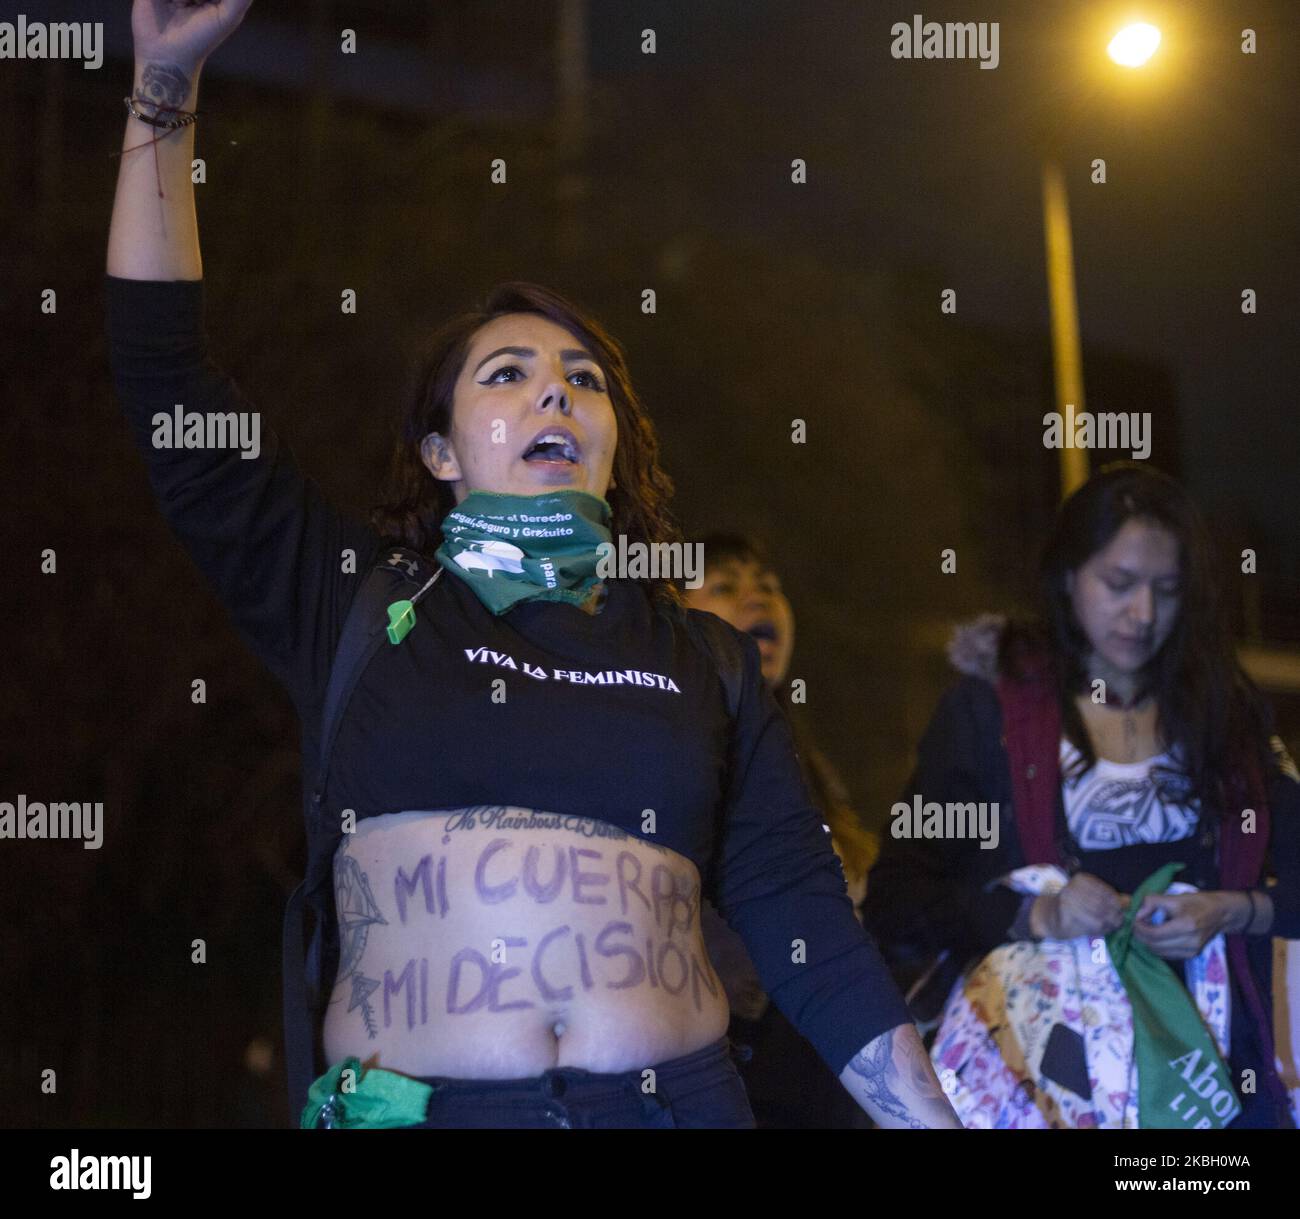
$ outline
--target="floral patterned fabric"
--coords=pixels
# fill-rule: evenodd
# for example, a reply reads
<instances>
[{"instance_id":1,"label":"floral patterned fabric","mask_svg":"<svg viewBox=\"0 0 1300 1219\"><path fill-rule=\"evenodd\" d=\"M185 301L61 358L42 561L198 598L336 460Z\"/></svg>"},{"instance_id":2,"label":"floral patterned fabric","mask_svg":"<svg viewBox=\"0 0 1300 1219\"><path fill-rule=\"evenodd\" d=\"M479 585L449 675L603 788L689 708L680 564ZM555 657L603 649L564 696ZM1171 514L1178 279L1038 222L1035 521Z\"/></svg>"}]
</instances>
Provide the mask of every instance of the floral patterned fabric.
<instances>
[{"instance_id":1,"label":"floral patterned fabric","mask_svg":"<svg viewBox=\"0 0 1300 1219\"><path fill-rule=\"evenodd\" d=\"M1079 937L1068 940L1021 941L996 948L954 986L931 1051L934 1068L964 1126L972 1128L1136 1128L1138 1099L1131 1006L1101 937ZM1229 1053L1230 1003L1224 936L1215 936L1188 965L1187 979L1194 1002L1225 1061ZM1023 894L1055 893L1068 879L1060 868L1043 865L1017 869L1000 882ZM1062 1084L1059 1064L1047 1075L1042 1066L1051 1041L1059 1063L1061 1046L1080 1047L1090 1096L1078 1090L1081 1078ZM1192 892L1194 887L1175 882L1167 892Z\"/></svg>"}]
</instances>

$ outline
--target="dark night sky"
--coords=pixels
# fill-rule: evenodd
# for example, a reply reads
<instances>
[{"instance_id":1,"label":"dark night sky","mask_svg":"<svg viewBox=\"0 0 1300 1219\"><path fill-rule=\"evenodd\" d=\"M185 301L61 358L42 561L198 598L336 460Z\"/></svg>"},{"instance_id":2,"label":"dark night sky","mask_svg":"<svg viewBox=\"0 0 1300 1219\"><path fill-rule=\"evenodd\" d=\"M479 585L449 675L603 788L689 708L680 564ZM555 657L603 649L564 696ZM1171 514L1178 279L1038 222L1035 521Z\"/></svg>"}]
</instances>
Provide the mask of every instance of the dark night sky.
<instances>
[{"instance_id":1,"label":"dark night sky","mask_svg":"<svg viewBox=\"0 0 1300 1219\"><path fill-rule=\"evenodd\" d=\"M592 79L661 112L667 103L689 154L673 162L674 181L664 183L663 216L706 231L717 226L853 267L920 266L957 291L961 316L1027 330L1047 326L1038 178L1042 148L1057 149L1070 189L1083 340L1162 361L1174 372L1183 414L1181 466L1209 510L1235 500L1257 520L1289 521L1300 515L1300 495L1289 428L1300 380L1300 346L1295 345L1297 217L1297 9L1290 0L1115 3L1110 0L933 0L905 5L872 0L656 0L599 0L588 6ZM481 34L458 33L451 63L473 66L473 75L450 83L464 97L509 95L523 114L544 108L552 57L539 7L494 0L462 8L482 21ZM253 9L235 43L219 51L208 71L291 77L305 61L312 4L302 1ZM894 60L889 27L919 11L926 20L999 22L999 67L982 71L974 61ZM403 36L418 72L411 7L372 0L328 5L331 29L351 22L365 38ZM1113 66L1103 55L1109 32L1134 17L1155 21L1165 36L1155 60L1135 74ZM402 64L353 84L372 99L428 88L422 81L403 85ZM595 177L618 169L619 149L639 144L635 127L604 141ZM1292 579L1300 578L1300 550L1292 529L1271 538ZM788 162L796 155L809 160L809 188L789 190ZM41 18L51 6L4 1L0 16ZM103 17L102 6L86 2L56 6L64 19ZM720 97L735 120L723 133L702 117ZM658 31L657 55L641 55L638 33L647 25ZM1087 180L1092 157L1105 157L1109 179L1103 187ZM1260 312L1242 317L1239 292L1255 288ZM126 22L109 22L109 47L124 47ZM1241 54L1240 31L1257 30L1258 53Z\"/></svg>"},{"instance_id":2,"label":"dark night sky","mask_svg":"<svg viewBox=\"0 0 1300 1219\"><path fill-rule=\"evenodd\" d=\"M832 262L864 267L913 262L956 289L962 315L1018 328L1047 327L1038 149L1057 148L1070 191L1082 340L1161 360L1173 370L1183 412L1182 467L1206 507L1234 500L1279 528L1272 540L1288 552L1292 578L1300 575L1298 454L1292 430L1300 372L1300 345L1296 345L1297 155L1297 8L1290 3L1138 4L1012 2L899 4L837 0L797 5L769 1L654 6L672 12L681 41L660 56L683 74L677 108L683 129L691 129L693 95L731 94L749 139L680 166L712 214L764 241L806 243ZM927 20L1000 22L1000 65L991 71L968 62L894 60L889 27L916 11ZM1137 74L1111 65L1103 53L1108 33L1131 15L1154 21L1166 34L1156 58ZM594 6L594 46L611 71L639 70L622 31L646 6L620 0ZM793 155L810 161L808 194L783 189L779 173ZM1257 316L1240 314L1240 291L1249 286L1259 295ZM1259 52L1242 55L1240 30L1256 29ZM1094 156L1107 162L1106 185L1088 180ZM764 169L774 186L755 189ZM708 131L691 132L707 149Z\"/></svg>"}]
</instances>

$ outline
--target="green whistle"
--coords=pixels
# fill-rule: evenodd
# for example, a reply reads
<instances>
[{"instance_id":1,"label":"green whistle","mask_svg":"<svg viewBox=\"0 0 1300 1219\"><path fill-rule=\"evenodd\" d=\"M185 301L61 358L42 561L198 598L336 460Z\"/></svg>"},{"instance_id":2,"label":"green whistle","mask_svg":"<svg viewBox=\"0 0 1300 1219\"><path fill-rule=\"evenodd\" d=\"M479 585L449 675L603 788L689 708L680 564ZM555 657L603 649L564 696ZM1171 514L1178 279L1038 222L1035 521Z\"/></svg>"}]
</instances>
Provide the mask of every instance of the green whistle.
<instances>
[{"instance_id":1,"label":"green whistle","mask_svg":"<svg viewBox=\"0 0 1300 1219\"><path fill-rule=\"evenodd\" d=\"M410 600L403 599L388 605L389 623L386 631L391 644L395 645L400 644L414 626L416 621L413 604Z\"/></svg>"}]
</instances>

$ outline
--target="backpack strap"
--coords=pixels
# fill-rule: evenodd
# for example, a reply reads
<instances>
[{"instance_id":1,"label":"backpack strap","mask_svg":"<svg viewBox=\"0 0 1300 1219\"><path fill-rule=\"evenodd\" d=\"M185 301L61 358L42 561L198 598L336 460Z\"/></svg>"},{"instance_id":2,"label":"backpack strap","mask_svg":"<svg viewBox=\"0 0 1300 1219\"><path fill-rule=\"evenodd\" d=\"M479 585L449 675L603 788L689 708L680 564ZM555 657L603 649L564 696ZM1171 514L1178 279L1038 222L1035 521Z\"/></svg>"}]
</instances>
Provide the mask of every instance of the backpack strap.
<instances>
[{"instance_id":1,"label":"backpack strap","mask_svg":"<svg viewBox=\"0 0 1300 1219\"><path fill-rule=\"evenodd\" d=\"M741 636L735 629L712 613L683 609L682 616L687 631L695 645L711 659L718 671L724 687L730 720L734 723L739 713L744 673L744 655Z\"/></svg>"},{"instance_id":2,"label":"backpack strap","mask_svg":"<svg viewBox=\"0 0 1300 1219\"><path fill-rule=\"evenodd\" d=\"M297 1127L299 1115L307 1102L309 1088L315 1077L315 1036L307 990L303 937L304 933L304 896L306 884L304 879L293 891L286 907L282 932L282 1013L290 1124Z\"/></svg>"},{"instance_id":3,"label":"backpack strap","mask_svg":"<svg viewBox=\"0 0 1300 1219\"><path fill-rule=\"evenodd\" d=\"M333 662L322 712L319 761L312 799L319 809L323 799L333 747L347 705L362 673L386 637L387 608L404 582L419 585L422 589L410 601L415 602L438 578L444 570L439 564L429 577L429 561L407 547L396 546L383 550L350 608Z\"/></svg>"},{"instance_id":4,"label":"backpack strap","mask_svg":"<svg viewBox=\"0 0 1300 1219\"><path fill-rule=\"evenodd\" d=\"M326 816L324 801L332 750L349 700L368 664L388 636L389 607L411 584L420 586L409 602L419 601L444 570L408 547L396 545L381 549L348 610L333 661L322 710L318 753L314 758L304 754L304 780L314 770L314 781L305 786L305 818L307 834L307 873L289 899L284 918L282 954L284 1036L291 1122L295 1127L312 1081L318 1076L316 1019L327 980L328 950L338 933L326 926L332 910L332 858L342 835L341 827ZM309 946L304 942L306 908L316 916Z\"/></svg>"}]
</instances>

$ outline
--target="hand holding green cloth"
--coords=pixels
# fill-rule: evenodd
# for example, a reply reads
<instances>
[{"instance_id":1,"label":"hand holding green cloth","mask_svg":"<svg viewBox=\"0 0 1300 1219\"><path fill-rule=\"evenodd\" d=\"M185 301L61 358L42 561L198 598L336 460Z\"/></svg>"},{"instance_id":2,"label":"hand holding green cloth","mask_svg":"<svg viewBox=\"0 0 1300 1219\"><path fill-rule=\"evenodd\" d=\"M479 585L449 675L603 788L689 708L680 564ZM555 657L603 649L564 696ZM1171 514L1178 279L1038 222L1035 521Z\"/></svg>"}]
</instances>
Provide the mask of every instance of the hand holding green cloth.
<instances>
[{"instance_id":1,"label":"hand holding green cloth","mask_svg":"<svg viewBox=\"0 0 1300 1219\"><path fill-rule=\"evenodd\" d=\"M424 1121L432 1087L415 1079L378 1068L363 1071L359 1059L349 1056L312 1083L308 1093L308 1101L300 1117L300 1128L358 1128L381 1129L415 1126Z\"/></svg>"},{"instance_id":2,"label":"hand holding green cloth","mask_svg":"<svg viewBox=\"0 0 1300 1219\"><path fill-rule=\"evenodd\" d=\"M1241 1105L1214 1042L1190 996L1169 964L1133 937L1133 924L1145 895L1164 892L1183 864L1169 863L1147 878L1132 896L1123 925L1106 938L1107 949L1131 1002L1138 1087L1138 1122L1140 1128L1185 1129L1223 1128L1241 1112Z\"/></svg>"},{"instance_id":3,"label":"hand holding green cloth","mask_svg":"<svg viewBox=\"0 0 1300 1219\"><path fill-rule=\"evenodd\" d=\"M547 599L582 605L598 582L597 568L601 544L611 544L611 508L604 499L584 491L570 489L532 496L473 491L442 521L443 542L434 557L447 570L467 583L494 614L500 615L522 600Z\"/></svg>"}]
</instances>

